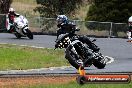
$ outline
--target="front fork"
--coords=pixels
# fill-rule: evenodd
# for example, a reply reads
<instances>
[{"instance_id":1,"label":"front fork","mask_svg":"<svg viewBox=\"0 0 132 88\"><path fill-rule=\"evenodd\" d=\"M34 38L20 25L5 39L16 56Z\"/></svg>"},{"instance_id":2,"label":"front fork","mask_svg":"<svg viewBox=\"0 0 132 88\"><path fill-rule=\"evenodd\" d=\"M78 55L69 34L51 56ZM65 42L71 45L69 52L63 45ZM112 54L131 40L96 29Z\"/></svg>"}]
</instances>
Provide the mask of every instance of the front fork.
<instances>
[{"instance_id":1,"label":"front fork","mask_svg":"<svg viewBox=\"0 0 132 88\"><path fill-rule=\"evenodd\" d=\"M22 30L23 34L27 34L27 31L26 30L30 28L28 27L24 27Z\"/></svg>"},{"instance_id":2,"label":"front fork","mask_svg":"<svg viewBox=\"0 0 132 88\"><path fill-rule=\"evenodd\" d=\"M91 66L92 64L93 54L91 50L90 49L86 50L86 46L82 46L84 45L82 44L79 42L80 43L76 43L76 45L72 45L72 49L71 49L77 56L78 59L79 57L78 62L81 62L78 64L81 64L79 65L83 67L87 66ZM76 46L76 50L75 48ZM74 46L75 46L75 47L74 48ZM77 50L79 51L76 51ZM89 63L88 64L88 62L89 62Z\"/></svg>"}]
</instances>

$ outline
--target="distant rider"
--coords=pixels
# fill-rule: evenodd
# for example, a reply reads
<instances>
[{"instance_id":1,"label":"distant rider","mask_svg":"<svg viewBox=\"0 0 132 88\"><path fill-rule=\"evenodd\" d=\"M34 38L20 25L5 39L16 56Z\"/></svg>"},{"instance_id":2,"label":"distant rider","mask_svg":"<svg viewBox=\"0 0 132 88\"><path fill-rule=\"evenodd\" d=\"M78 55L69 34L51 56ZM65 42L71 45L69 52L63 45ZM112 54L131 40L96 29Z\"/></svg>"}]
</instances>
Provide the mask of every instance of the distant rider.
<instances>
[{"instance_id":1,"label":"distant rider","mask_svg":"<svg viewBox=\"0 0 132 88\"><path fill-rule=\"evenodd\" d=\"M56 19L58 24L57 25L58 29L59 28L57 31L57 37L61 34L69 33L70 32L75 29L76 29L76 25L72 23L69 22L67 17L64 15L58 15L57 19Z\"/></svg>"},{"instance_id":2,"label":"distant rider","mask_svg":"<svg viewBox=\"0 0 132 88\"><path fill-rule=\"evenodd\" d=\"M61 34L69 33L70 32L75 29L76 29L76 25L73 23L68 21L68 18L64 15L58 15L57 19L58 25L56 26L60 29L57 30L57 37ZM89 48L96 52L100 51L99 50L99 48L93 43L91 41L87 36L79 36L79 39L83 42L89 45L91 47Z\"/></svg>"},{"instance_id":3,"label":"distant rider","mask_svg":"<svg viewBox=\"0 0 132 88\"><path fill-rule=\"evenodd\" d=\"M73 24L73 23L68 21L68 18L64 15L58 15L57 20L56 18L58 25L56 26L60 29L57 30L57 39L59 35L62 34L68 33L72 31L73 30L77 29L75 24ZM99 48L93 43L92 42L87 36L82 36L84 35L80 36L82 35L78 36L78 38L81 42L86 43L89 47L89 48L93 50L93 52L99 52ZM91 56L91 58L92 58L92 57Z\"/></svg>"},{"instance_id":4,"label":"distant rider","mask_svg":"<svg viewBox=\"0 0 132 88\"><path fill-rule=\"evenodd\" d=\"M127 34L128 38L128 42L131 42L132 40L132 15L130 18L129 16L128 23L128 30Z\"/></svg>"},{"instance_id":5,"label":"distant rider","mask_svg":"<svg viewBox=\"0 0 132 88\"><path fill-rule=\"evenodd\" d=\"M20 15L14 12L16 11L12 8L9 8L9 10L8 15L10 28L6 30L8 30L8 32L10 32L14 31L14 19L15 17L19 17Z\"/></svg>"}]
</instances>

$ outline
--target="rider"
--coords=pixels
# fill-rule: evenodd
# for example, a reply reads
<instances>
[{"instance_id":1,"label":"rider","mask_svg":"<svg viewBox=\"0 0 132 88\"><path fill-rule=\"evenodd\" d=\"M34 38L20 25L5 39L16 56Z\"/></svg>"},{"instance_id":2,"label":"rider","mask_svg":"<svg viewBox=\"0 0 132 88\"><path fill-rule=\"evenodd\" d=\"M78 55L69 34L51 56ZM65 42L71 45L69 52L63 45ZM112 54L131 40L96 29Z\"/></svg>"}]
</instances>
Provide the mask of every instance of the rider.
<instances>
[{"instance_id":1,"label":"rider","mask_svg":"<svg viewBox=\"0 0 132 88\"><path fill-rule=\"evenodd\" d=\"M76 25L72 23L69 22L67 17L64 15L58 15L57 19L56 19L58 24L57 25L58 29L59 28L57 31L57 37L61 34L69 33L70 32L76 28Z\"/></svg>"},{"instance_id":2,"label":"rider","mask_svg":"<svg viewBox=\"0 0 132 88\"><path fill-rule=\"evenodd\" d=\"M57 39L59 35L62 34L68 33L75 29L77 29L75 24L72 23L68 21L68 18L64 15L58 15L57 19L56 19L58 23L57 27L59 28L57 31ZM99 48L93 43L92 42L87 36L79 36L78 38L81 42L86 43L89 47L89 48L93 50L93 52L99 52Z\"/></svg>"},{"instance_id":3,"label":"rider","mask_svg":"<svg viewBox=\"0 0 132 88\"><path fill-rule=\"evenodd\" d=\"M16 11L12 8L9 8L8 16L9 20L10 28L9 27L8 32L12 32L14 28L14 19L15 17L19 17L20 15L14 12Z\"/></svg>"},{"instance_id":4,"label":"rider","mask_svg":"<svg viewBox=\"0 0 132 88\"><path fill-rule=\"evenodd\" d=\"M132 15L130 18L129 16L128 23L128 34L127 32L128 38L129 40L127 41L132 41L132 37L131 39L132 33Z\"/></svg>"},{"instance_id":5,"label":"rider","mask_svg":"<svg viewBox=\"0 0 132 88\"><path fill-rule=\"evenodd\" d=\"M58 25L56 26L60 29L57 30L57 37L61 34L69 33L70 32L75 29L77 29L75 24L72 23L68 21L68 18L64 15L58 15L57 19ZM91 41L87 36L79 36L79 39L83 42L87 44L88 44L89 48L93 50L94 52L98 52L99 50L99 48L93 43Z\"/></svg>"}]
</instances>

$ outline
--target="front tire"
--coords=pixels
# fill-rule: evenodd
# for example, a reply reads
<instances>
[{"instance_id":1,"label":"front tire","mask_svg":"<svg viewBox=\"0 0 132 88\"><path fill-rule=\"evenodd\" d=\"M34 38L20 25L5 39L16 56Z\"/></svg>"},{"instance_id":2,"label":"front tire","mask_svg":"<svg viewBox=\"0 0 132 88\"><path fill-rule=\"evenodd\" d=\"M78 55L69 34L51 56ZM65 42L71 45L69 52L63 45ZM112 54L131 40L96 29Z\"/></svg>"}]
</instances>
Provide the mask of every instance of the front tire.
<instances>
[{"instance_id":1,"label":"front tire","mask_svg":"<svg viewBox=\"0 0 132 88\"><path fill-rule=\"evenodd\" d=\"M31 31L28 29L26 29L27 35L27 36L29 39L33 39L33 35Z\"/></svg>"},{"instance_id":2,"label":"front tire","mask_svg":"<svg viewBox=\"0 0 132 88\"><path fill-rule=\"evenodd\" d=\"M77 69L79 69L79 68L81 64L80 65L77 61L77 59L80 59L76 57L78 56L69 49L72 47L68 46L65 53L66 53L65 57L69 62L71 65Z\"/></svg>"}]
</instances>

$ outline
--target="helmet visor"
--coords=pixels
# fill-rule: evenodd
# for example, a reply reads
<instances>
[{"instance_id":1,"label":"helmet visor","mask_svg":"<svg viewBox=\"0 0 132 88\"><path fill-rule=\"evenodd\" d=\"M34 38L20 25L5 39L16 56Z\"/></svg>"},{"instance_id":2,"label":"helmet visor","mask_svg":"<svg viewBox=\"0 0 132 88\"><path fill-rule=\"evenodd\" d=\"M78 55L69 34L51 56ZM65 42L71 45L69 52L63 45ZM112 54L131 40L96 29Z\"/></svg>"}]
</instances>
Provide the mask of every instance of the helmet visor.
<instances>
[{"instance_id":1,"label":"helmet visor","mask_svg":"<svg viewBox=\"0 0 132 88\"><path fill-rule=\"evenodd\" d=\"M132 22L128 22L129 25L132 26Z\"/></svg>"},{"instance_id":2,"label":"helmet visor","mask_svg":"<svg viewBox=\"0 0 132 88\"><path fill-rule=\"evenodd\" d=\"M60 24L64 21L60 18L57 18L57 23Z\"/></svg>"}]
</instances>

